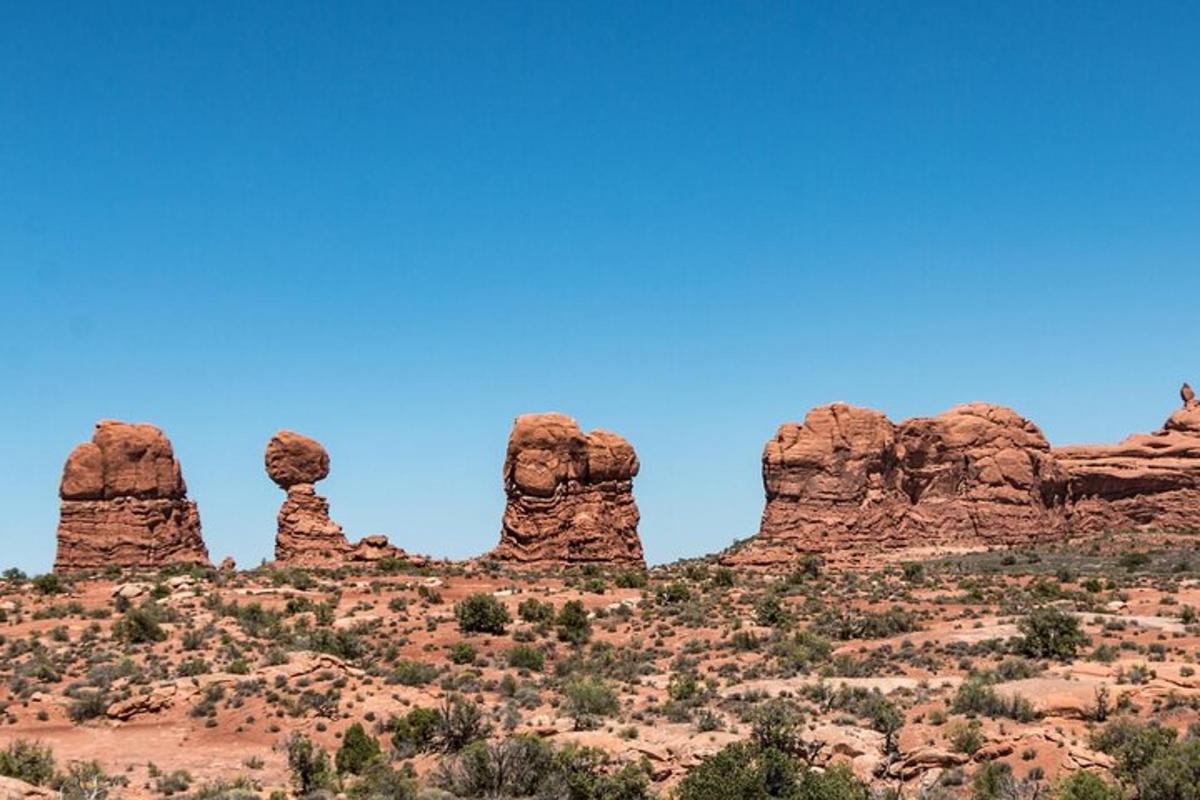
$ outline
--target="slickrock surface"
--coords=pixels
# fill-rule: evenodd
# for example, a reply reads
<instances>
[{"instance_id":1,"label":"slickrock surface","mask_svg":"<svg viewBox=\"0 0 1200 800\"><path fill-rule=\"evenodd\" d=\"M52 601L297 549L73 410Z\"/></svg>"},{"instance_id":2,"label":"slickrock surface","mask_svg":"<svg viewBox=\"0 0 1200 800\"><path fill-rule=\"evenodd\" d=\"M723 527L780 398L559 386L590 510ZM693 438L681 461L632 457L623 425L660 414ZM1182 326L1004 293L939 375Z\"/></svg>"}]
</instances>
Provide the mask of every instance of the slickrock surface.
<instances>
[{"instance_id":1,"label":"slickrock surface","mask_svg":"<svg viewBox=\"0 0 1200 800\"><path fill-rule=\"evenodd\" d=\"M1184 406L1171 415L1160 430L1147 434L1136 434L1115 445L1088 445L1057 448L1053 453L1070 474L1071 520L1074 529L1085 532L1118 529L1200 530L1200 403L1186 382L1180 391Z\"/></svg>"},{"instance_id":2,"label":"slickrock surface","mask_svg":"<svg viewBox=\"0 0 1200 800\"><path fill-rule=\"evenodd\" d=\"M153 425L104 420L97 423L93 438L73 449L66 462L60 487L60 518L57 533L56 573L112 567L156 568L171 564L209 564L208 554L202 538L196 504L187 498L187 489L169 439Z\"/></svg>"},{"instance_id":3,"label":"slickrock surface","mask_svg":"<svg viewBox=\"0 0 1200 800\"><path fill-rule=\"evenodd\" d=\"M644 567L644 556L636 528L640 519L631 484L640 467L632 446L619 435L597 429L585 435L573 418L555 413L522 415L516 419L508 444L503 474L507 497L500 542L489 556L505 561L532 564L596 563Z\"/></svg>"},{"instance_id":4,"label":"slickrock surface","mask_svg":"<svg viewBox=\"0 0 1200 800\"><path fill-rule=\"evenodd\" d=\"M1058 467L1039 428L1009 409L980 403L958 406L934 418L915 418L896 425L878 411L837 403L813 409L802 424L785 423L763 450L763 472L767 501L758 537L729 553L724 560L737 564L770 564L789 560L799 553L848 548L880 548L965 541L1014 544L1058 536L1064 525L1065 476Z\"/></svg>"},{"instance_id":5,"label":"slickrock surface","mask_svg":"<svg viewBox=\"0 0 1200 800\"><path fill-rule=\"evenodd\" d=\"M278 513L275 553L276 561L297 566L320 567L335 567L350 561L373 561L388 557L407 558L404 551L389 544L385 536L377 535L366 537L357 544L351 544L344 534L341 526L330 518L328 499L316 493L314 483L328 476L330 465L329 453L317 440L284 429L269 440L265 455L265 467L270 478L288 493Z\"/></svg>"}]
</instances>

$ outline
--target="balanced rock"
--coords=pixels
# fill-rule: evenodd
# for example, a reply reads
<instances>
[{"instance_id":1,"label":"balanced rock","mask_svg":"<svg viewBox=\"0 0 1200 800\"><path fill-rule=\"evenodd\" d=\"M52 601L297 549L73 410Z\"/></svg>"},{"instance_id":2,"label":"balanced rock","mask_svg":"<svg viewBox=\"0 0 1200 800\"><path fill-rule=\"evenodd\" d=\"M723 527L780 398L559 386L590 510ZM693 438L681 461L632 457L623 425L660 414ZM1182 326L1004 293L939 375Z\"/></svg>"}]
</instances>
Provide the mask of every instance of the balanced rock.
<instances>
[{"instance_id":1,"label":"balanced rock","mask_svg":"<svg viewBox=\"0 0 1200 800\"><path fill-rule=\"evenodd\" d=\"M1068 472L1072 529L1082 532L1109 530L1200 530L1200 404L1186 382L1181 391L1183 406L1172 414L1158 431L1147 434L1136 434L1115 445L1087 445L1056 448L1053 453Z\"/></svg>"},{"instance_id":2,"label":"balanced rock","mask_svg":"<svg viewBox=\"0 0 1200 800\"><path fill-rule=\"evenodd\" d=\"M60 517L54 571L65 572L113 567L157 568L172 564L209 565L196 504L187 498L186 485L169 439L153 425L104 420L97 423L92 440L75 447L66 461L60 486Z\"/></svg>"},{"instance_id":3,"label":"balanced rock","mask_svg":"<svg viewBox=\"0 0 1200 800\"><path fill-rule=\"evenodd\" d=\"M291 565L311 567L336 567L347 562L362 561L376 561L386 557L406 558L404 551L389 544L385 536L377 535L367 537L356 545L349 542L341 526L330 518L328 499L316 493L314 483L328 476L330 465L329 453L317 440L285 430L277 433L268 443L265 455L265 465L269 477L288 493L278 513L275 555L277 562Z\"/></svg>"},{"instance_id":4,"label":"balanced rock","mask_svg":"<svg viewBox=\"0 0 1200 800\"><path fill-rule=\"evenodd\" d=\"M879 548L958 543L1019 544L1053 537L1061 532L1065 519L1065 476L1058 467L1039 428L1009 409L980 403L958 406L936 417L912 419L896 425L878 411L837 403L812 409L803 423L785 423L763 450L763 477L767 500L758 535L725 555L728 563L769 565L789 561L799 553L849 548Z\"/></svg>"},{"instance_id":5,"label":"balanced rock","mask_svg":"<svg viewBox=\"0 0 1200 800\"><path fill-rule=\"evenodd\" d=\"M584 434L573 419L559 413L521 415L516 420L509 439L503 473L507 502L503 518L501 540L490 556L500 560L525 564L568 564L591 563L644 567L644 557L637 531L639 512L633 496L632 481L640 466L631 444L616 434L600 430Z\"/></svg>"}]
</instances>

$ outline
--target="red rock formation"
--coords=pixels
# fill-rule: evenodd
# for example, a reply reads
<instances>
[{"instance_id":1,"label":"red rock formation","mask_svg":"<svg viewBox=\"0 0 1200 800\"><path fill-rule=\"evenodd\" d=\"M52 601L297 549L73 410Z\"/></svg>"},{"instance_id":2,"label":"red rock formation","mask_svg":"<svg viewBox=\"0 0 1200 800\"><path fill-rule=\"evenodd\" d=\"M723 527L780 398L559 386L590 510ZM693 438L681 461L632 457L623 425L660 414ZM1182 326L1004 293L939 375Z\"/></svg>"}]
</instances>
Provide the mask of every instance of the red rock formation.
<instances>
[{"instance_id":1,"label":"red rock formation","mask_svg":"<svg viewBox=\"0 0 1200 800\"><path fill-rule=\"evenodd\" d=\"M200 531L200 521L195 503L187 499L186 486L169 440L156 426L107 420L97 423L92 441L76 446L66 461L60 487L61 504L55 572L65 572L116 567L156 568L171 564L210 564Z\"/></svg>"},{"instance_id":2,"label":"red rock formation","mask_svg":"<svg viewBox=\"0 0 1200 800\"><path fill-rule=\"evenodd\" d=\"M1069 473L1072 528L1079 531L1150 529L1161 530L1200 530L1200 404L1186 382L1180 392L1184 405L1170 416L1161 429L1152 433L1133 435L1116 445L1089 445L1058 448L1053 452Z\"/></svg>"},{"instance_id":3,"label":"red rock formation","mask_svg":"<svg viewBox=\"0 0 1200 800\"><path fill-rule=\"evenodd\" d=\"M558 413L522 415L516 419L509 441L503 473L507 498L500 543L489 555L500 560L525 564L569 564L590 563L644 567L644 558L637 528L640 516L632 494L632 481L640 466L632 446L619 435L599 430L584 434L573 419Z\"/></svg>"},{"instance_id":4,"label":"red rock formation","mask_svg":"<svg viewBox=\"0 0 1200 800\"><path fill-rule=\"evenodd\" d=\"M784 424L763 451L763 474L767 500L758 536L729 552L724 559L733 564L771 564L789 561L802 552L964 542L1013 544L1050 538L1063 531L1065 481L1039 428L1009 409L978 403L956 407L936 417L911 419L896 426L878 412L838 403L813 409L802 424Z\"/></svg>"},{"instance_id":5,"label":"red rock formation","mask_svg":"<svg viewBox=\"0 0 1200 800\"><path fill-rule=\"evenodd\" d=\"M314 483L328 476L330 464L328 453L322 445L314 439L289 431L280 431L269 441L265 455L266 471L273 481L288 493L278 513L275 558L282 564L310 567L336 567L347 562L379 560L383 558L408 558L404 551L389 544L385 536L377 535L366 537L357 544L350 544L341 527L329 517L329 501L316 493Z\"/></svg>"}]
</instances>

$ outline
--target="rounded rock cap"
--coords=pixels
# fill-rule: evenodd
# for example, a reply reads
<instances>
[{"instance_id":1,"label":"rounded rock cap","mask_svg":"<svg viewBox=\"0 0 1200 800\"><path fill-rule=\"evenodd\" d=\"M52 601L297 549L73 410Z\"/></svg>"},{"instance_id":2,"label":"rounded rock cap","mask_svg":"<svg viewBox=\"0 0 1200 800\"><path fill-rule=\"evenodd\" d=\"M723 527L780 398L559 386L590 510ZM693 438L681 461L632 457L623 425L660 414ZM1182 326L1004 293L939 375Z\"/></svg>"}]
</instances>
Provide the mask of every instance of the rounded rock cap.
<instances>
[{"instance_id":1,"label":"rounded rock cap","mask_svg":"<svg viewBox=\"0 0 1200 800\"><path fill-rule=\"evenodd\" d=\"M272 437L267 446L265 456L266 471L271 479L282 488L286 489L298 484L312 484L328 476L330 465L329 455L321 443L311 438L291 431L281 430Z\"/></svg>"}]
</instances>

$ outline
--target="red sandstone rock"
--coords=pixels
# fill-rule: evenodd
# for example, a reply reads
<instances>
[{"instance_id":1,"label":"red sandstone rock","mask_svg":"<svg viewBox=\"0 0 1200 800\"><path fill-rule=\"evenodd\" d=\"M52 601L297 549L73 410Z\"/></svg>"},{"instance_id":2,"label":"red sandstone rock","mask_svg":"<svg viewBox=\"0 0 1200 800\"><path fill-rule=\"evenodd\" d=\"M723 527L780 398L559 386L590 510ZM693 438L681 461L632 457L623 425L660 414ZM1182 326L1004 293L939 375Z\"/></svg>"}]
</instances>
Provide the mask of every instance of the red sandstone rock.
<instances>
[{"instance_id":1,"label":"red sandstone rock","mask_svg":"<svg viewBox=\"0 0 1200 800\"><path fill-rule=\"evenodd\" d=\"M329 501L316 493L314 482L327 476L330 468L329 456L324 447L314 439L289 431L280 431L268 443L265 456L266 469L272 480L287 491L287 496L278 513L275 555L277 561L284 564L311 567L336 567L351 561L375 561L385 558L408 558L403 550L388 544L386 537L381 535L367 537L356 545L349 543L341 527L329 517Z\"/></svg>"},{"instance_id":2,"label":"red sandstone rock","mask_svg":"<svg viewBox=\"0 0 1200 800\"><path fill-rule=\"evenodd\" d=\"M574 420L560 413L522 415L516 419L509 441L503 473L507 498L500 543L489 555L500 560L525 564L597 563L644 567L644 558L637 532L639 514L632 492L632 481L640 466L632 446L619 435L599 430L584 435Z\"/></svg>"},{"instance_id":3,"label":"red sandstone rock","mask_svg":"<svg viewBox=\"0 0 1200 800\"><path fill-rule=\"evenodd\" d=\"M1149 434L1136 434L1115 445L1089 445L1056 448L1054 454L1070 475L1071 522L1073 529L1083 532L1106 530L1200 530L1200 404L1186 382L1181 391L1184 406L1172 414L1161 429Z\"/></svg>"},{"instance_id":4,"label":"red sandstone rock","mask_svg":"<svg viewBox=\"0 0 1200 800\"><path fill-rule=\"evenodd\" d=\"M1014 544L1048 538L1061 532L1064 521L1065 477L1051 455L1049 445L1037 427L1009 409L978 403L956 407L934 418L916 418L895 426L880 412L839 403L813 409L802 424L784 424L763 451L763 474L767 500L758 536L724 556L727 563L768 564L790 561L797 553L850 547L875 548L962 542Z\"/></svg>"},{"instance_id":5,"label":"red sandstone rock","mask_svg":"<svg viewBox=\"0 0 1200 800\"><path fill-rule=\"evenodd\" d=\"M200 531L200 523L195 503L187 499L185 483L168 438L155 426L106 420L97 423L92 441L79 445L67 458L60 487L61 506L55 571L62 572L119 567L156 568L170 564L210 564Z\"/></svg>"}]
</instances>

